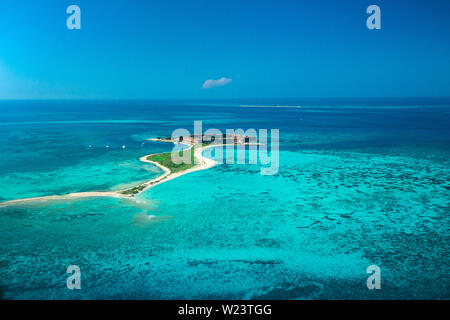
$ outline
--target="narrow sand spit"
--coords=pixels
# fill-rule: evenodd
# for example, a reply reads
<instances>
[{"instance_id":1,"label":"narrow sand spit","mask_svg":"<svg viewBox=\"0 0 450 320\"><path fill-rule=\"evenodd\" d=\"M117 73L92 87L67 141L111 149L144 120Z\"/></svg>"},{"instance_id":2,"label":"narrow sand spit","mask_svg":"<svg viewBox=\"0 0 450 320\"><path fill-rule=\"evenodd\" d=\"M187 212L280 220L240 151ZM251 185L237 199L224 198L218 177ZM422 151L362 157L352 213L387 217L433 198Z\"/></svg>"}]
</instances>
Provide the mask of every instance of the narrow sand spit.
<instances>
[{"instance_id":1,"label":"narrow sand spit","mask_svg":"<svg viewBox=\"0 0 450 320\"><path fill-rule=\"evenodd\" d=\"M205 149L213 147L220 147L224 145L210 145L205 147L197 148L194 152L194 157L199 163L195 166L187 170L181 172L173 173L167 168L153 161L147 160L147 156L140 158L141 161L151 163L159 167L165 171L163 175L154 179L143 184L141 184L146 186L141 192L146 190L159 184L169 181L186 174L198 171L209 169L217 164L214 160L205 157L204 158L202 154ZM189 150L193 147L192 145L184 151Z\"/></svg>"},{"instance_id":2,"label":"narrow sand spit","mask_svg":"<svg viewBox=\"0 0 450 320\"><path fill-rule=\"evenodd\" d=\"M144 187L132 195L122 193L129 189L114 191L98 191L74 193L63 195L57 195L28 198L13 200L0 203L0 207L3 207L16 204L22 204L28 202L54 200L75 199L79 198L100 197L127 198L129 199L134 197L142 192L162 183L166 182L186 174L197 171L209 169L217 164L214 160L202 156L202 154L205 149L213 147L220 147L225 145L211 145L198 148L194 151L194 157L198 163L197 165L187 170L181 172L173 173L166 167L158 163L148 160L146 158L153 155L148 155L140 158L140 161L154 164L163 170L164 174L140 185L138 185ZM148 139L152 141L157 141L172 142L168 141L155 139ZM191 149L194 145L190 145L187 150Z\"/></svg>"}]
</instances>

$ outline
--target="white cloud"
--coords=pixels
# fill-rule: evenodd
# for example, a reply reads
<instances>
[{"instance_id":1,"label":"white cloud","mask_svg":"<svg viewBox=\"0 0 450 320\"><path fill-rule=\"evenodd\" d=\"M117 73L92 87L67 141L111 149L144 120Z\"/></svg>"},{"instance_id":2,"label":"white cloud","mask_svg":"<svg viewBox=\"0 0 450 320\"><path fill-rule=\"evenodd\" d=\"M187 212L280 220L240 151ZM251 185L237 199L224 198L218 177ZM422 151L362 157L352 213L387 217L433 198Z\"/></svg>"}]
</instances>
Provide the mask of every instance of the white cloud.
<instances>
[{"instance_id":1,"label":"white cloud","mask_svg":"<svg viewBox=\"0 0 450 320\"><path fill-rule=\"evenodd\" d=\"M202 87L202 89L207 89L215 87L223 86L228 84L232 82L232 79L223 77L221 78L216 80L212 79L209 79L205 81Z\"/></svg>"}]
</instances>

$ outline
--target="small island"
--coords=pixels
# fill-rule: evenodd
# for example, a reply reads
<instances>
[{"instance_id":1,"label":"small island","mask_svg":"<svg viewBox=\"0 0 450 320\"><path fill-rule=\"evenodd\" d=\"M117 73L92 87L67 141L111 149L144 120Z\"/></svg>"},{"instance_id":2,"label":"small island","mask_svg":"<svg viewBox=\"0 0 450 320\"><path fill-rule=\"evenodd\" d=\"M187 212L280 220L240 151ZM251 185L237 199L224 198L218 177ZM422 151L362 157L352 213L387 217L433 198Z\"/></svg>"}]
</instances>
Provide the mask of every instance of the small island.
<instances>
[{"instance_id":1,"label":"small island","mask_svg":"<svg viewBox=\"0 0 450 320\"><path fill-rule=\"evenodd\" d=\"M173 163L173 152L149 155L139 159L144 162L148 162L156 165L165 171L163 175L150 181L126 190L119 191L120 194L134 196L153 186L191 172L207 169L217 164L214 160L202 156L203 151L207 148L224 146L229 145L250 145L251 138L247 136L237 135L197 135L181 136L174 138L162 138L160 137L147 140L154 141L167 142L177 144L187 145L187 149L179 151L179 158L188 158L187 163ZM186 157L186 153L190 154Z\"/></svg>"},{"instance_id":2,"label":"small island","mask_svg":"<svg viewBox=\"0 0 450 320\"><path fill-rule=\"evenodd\" d=\"M12 200L0 203L0 207L32 201L47 200L52 200L91 197L104 197L127 198L132 198L146 190L157 185L192 172L209 169L217 164L214 160L202 156L202 154L205 149L213 147L218 147L230 145L234 146L239 145L257 145L257 143L253 143L250 137L236 134L228 135L197 135L181 136L173 138L157 138L147 139L150 141L157 141L185 145L186 149L179 151L148 155L140 158L140 161L153 164L163 170L164 174L156 178L128 189L115 191L99 191L72 193L64 195L56 195ZM186 163L173 163L172 158L173 152L180 152L178 157L191 160ZM188 157L185 153L189 153Z\"/></svg>"}]
</instances>

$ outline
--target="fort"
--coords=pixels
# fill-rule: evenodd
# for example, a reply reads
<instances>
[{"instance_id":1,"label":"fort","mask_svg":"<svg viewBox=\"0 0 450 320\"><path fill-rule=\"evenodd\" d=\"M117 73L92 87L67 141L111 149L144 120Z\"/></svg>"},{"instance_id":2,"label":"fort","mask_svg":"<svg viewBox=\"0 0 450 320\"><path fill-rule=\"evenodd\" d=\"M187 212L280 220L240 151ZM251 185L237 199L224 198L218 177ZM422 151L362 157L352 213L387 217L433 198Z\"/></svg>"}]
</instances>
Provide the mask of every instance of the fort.
<instances>
[{"instance_id":1,"label":"fort","mask_svg":"<svg viewBox=\"0 0 450 320\"><path fill-rule=\"evenodd\" d=\"M176 143L193 144L202 144L204 145L212 143L219 144L233 144L240 145L248 144L254 141L256 141L256 137L251 137L243 135L235 134L193 134L185 136L180 136L173 138L167 138L163 140L168 141L172 141Z\"/></svg>"}]
</instances>

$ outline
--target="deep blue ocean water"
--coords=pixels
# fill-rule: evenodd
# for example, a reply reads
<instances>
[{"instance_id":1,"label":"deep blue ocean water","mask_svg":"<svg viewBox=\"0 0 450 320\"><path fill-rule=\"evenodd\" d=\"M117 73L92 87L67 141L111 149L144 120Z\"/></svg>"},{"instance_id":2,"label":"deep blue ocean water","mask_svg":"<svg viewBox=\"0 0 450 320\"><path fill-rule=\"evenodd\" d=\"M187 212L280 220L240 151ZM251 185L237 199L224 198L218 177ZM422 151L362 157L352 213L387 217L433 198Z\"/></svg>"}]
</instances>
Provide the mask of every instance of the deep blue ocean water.
<instances>
[{"instance_id":1,"label":"deep blue ocean water","mask_svg":"<svg viewBox=\"0 0 450 320\"><path fill-rule=\"evenodd\" d=\"M169 151L170 145L145 139L169 135L177 128L193 129L193 120L202 120L204 129L280 129L280 170L275 176L260 175L260 165L226 164L184 176L153 188L138 196L137 201L102 198L34 202L0 208L0 296L9 299L399 299L450 299L447 277L449 273L450 171L450 105L433 101L308 101L181 101L130 101L104 102L76 101L28 102L22 101L0 102L0 201L73 192L122 189L159 176L162 170L137 160L145 154ZM82 273L82 290L70 291L66 286L68 265L79 265ZM381 268L382 290L368 290L366 268L374 264ZM240 108L244 105L302 105L302 109L266 108Z\"/></svg>"}]
</instances>

